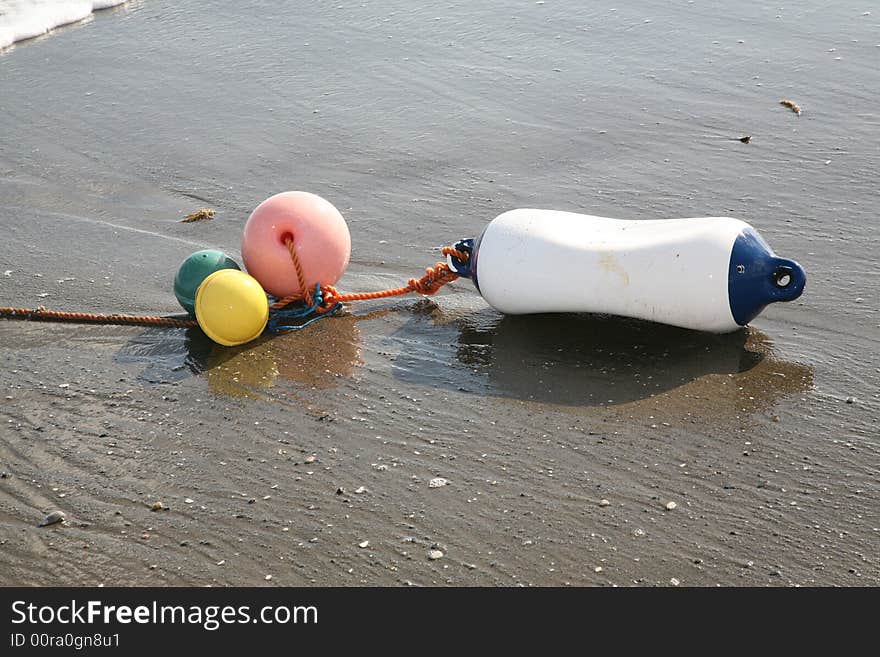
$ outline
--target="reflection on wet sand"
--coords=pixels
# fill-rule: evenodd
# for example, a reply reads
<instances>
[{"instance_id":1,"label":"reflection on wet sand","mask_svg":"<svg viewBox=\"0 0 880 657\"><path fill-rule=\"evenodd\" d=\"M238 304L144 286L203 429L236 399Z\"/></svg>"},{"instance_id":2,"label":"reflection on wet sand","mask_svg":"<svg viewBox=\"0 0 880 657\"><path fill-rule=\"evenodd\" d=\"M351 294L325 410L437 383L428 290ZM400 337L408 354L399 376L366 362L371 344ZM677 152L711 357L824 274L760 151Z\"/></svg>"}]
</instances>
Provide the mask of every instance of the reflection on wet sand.
<instances>
[{"instance_id":1,"label":"reflection on wet sand","mask_svg":"<svg viewBox=\"0 0 880 657\"><path fill-rule=\"evenodd\" d=\"M295 383L299 388L322 389L331 387L339 377L351 376L359 361L360 336L356 317L344 316L317 323L305 330L265 337L253 343L232 348L214 346L205 368L210 388L214 393L248 397L257 396L280 381Z\"/></svg>"},{"instance_id":2,"label":"reflection on wet sand","mask_svg":"<svg viewBox=\"0 0 880 657\"><path fill-rule=\"evenodd\" d=\"M179 331L148 329L127 343L117 355L119 362L143 362L149 365L140 378L152 382L164 382L180 380L194 374L204 374L213 393L238 397L264 397L269 389L282 382L294 383L297 388L321 389L332 386L339 377L351 375L359 361L360 334L355 316L341 316L315 324L304 330L264 337L254 342L237 347L224 347L214 344L198 329Z\"/></svg>"},{"instance_id":3,"label":"reflection on wet sand","mask_svg":"<svg viewBox=\"0 0 880 657\"><path fill-rule=\"evenodd\" d=\"M393 344L397 353L391 370L396 377L430 387L442 387L531 402L576 408L606 407L625 414L658 419L735 419L771 409L780 398L808 390L814 385L812 368L775 357L770 337L753 327L721 335L686 330L642 321L595 315L545 315L503 316L491 311L480 311L459 317L447 316L434 304L412 306L407 324L382 340L382 350ZM233 349L212 344L200 331L148 330L129 342L117 356L119 360L149 363L141 378L151 381L178 380L194 373L204 374L213 393L237 397L264 397L284 382L296 384L277 393L295 397L301 390L332 387L340 377L351 377L360 361L360 322L382 315L368 316L340 316L315 324L306 330L267 337Z\"/></svg>"},{"instance_id":4,"label":"reflection on wet sand","mask_svg":"<svg viewBox=\"0 0 880 657\"><path fill-rule=\"evenodd\" d=\"M478 313L448 325L435 318L416 317L396 336L406 342L408 334L421 333L430 322L430 333L445 329L455 346L453 359L443 354L445 340L434 336L431 356L413 360L409 354L403 354L406 366L397 373L404 378L421 378L420 367L434 368L438 362L455 360L484 382L484 392L514 399L574 407L608 406L635 413L660 409L684 417L690 415L737 415L769 408L781 397L810 389L814 381L811 367L784 361L774 356L770 337L753 328L720 335L691 331L647 322L595 315L547 315L501 316L494 313ZM459 386L462 372L450 373L449 384Z\"/></svg>"},{"instance_id":5,"label":"reflection on wet sand","mask_svg":"<svg viewBox=\"0 0 880 657\"><path fill-rule=\"evenodd\" d=\"M204 371L206 362L211 353L213 343L197 328L185 329L148 328L126 342L116 355L115 360L121 363L143 363L147 368L139 375L139 379L154 383L165 383L181 380Z\"/></svg>"}]
</instances>

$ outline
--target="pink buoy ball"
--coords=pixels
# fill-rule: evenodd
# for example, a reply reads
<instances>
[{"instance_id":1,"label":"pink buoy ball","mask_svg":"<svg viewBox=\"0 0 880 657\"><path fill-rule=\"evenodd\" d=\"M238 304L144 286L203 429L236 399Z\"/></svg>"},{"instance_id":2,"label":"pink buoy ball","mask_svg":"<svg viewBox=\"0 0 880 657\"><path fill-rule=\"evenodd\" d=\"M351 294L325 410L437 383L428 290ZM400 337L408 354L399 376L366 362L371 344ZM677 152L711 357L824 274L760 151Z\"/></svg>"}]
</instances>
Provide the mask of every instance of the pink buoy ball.
<instances>
[{"instance_id":1,"label":"pink buoy ball","mask_svg":"<svg viewBox=\"0 0 880 657\"><path fill-rule=\"evenodd\" d=\"M341 277L349 262L351 247L350 233L343 217L333 205L321 197L308 192L292 191L277 194L260 203L250 216L244 227L241 252L246 269L268 293L276 297L294 296L302 293L295 266L285 242L291 237L303 271L305 282L310 290L317 284L334 285Z\"/></svg>"}]
</instances>

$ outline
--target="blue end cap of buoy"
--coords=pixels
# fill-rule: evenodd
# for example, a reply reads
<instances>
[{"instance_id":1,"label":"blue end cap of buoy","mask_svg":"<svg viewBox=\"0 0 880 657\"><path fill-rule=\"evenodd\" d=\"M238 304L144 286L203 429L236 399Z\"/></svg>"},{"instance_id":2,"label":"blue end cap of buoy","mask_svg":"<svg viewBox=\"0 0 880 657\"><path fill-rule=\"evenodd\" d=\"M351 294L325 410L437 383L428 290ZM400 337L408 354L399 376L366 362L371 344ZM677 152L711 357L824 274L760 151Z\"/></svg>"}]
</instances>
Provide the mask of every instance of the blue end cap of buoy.
<instances>
[{"instance_id":1,"label":"blue end cap of buoy","mask_svg":"<svg viewBox=\"0 0 880 657\"><path fill-rule=\"evenodd\" d=\"M744 326L758 315L769 303L791 301L802 295L806 281L806 274L803 268L795 261L777 257L769 246L753 228L746 228L736 239L731 253L728 278L728 293L731 312L737 324Z\"/></svg>"},{"instance_id":2,"label":"blue end cap of buoy","mask_svg":"<svg viewBox=\"0 0 880 657\"><path fill-rule=\"evenodd\" d=\"M474 264L475 252L474 239L470 238L466 238L456 242L453 246L456 250L461 251L469 255L467 260L462 260L452 255L449 256L450 269L460 277L471 278L475 271Z\"/></svg>"}]
</instances>

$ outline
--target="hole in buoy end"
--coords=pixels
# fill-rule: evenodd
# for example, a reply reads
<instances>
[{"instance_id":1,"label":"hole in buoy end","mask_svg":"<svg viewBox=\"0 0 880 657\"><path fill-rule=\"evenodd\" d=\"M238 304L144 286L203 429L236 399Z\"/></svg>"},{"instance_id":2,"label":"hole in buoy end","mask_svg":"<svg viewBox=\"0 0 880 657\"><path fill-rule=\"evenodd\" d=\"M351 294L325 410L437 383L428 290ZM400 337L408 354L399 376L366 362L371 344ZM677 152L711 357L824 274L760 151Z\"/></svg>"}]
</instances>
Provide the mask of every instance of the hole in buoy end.
<instances>
[{"instance_id":1,"label":"hole in buoy end","mask_svg":"<svg viewBox=\"0 0 880 657\"><path fill-rule=\"evenodd\" d=\"M283 233L280 237L280 241L282 245L287 246L288 241L293 241L294 237L292 233L288 231Z\"/></svg>"},{"instance_id":2,"label":"hole in buoy end","mask_svg":"<svg viewBox=\"0 0 880 657\"><path fill-rule=\"evenodd\" d=\"M739 265L737 265L736 269L737 273L741 274L745 272L745 266L741 264Z\"/></svg>"},{"instance_id":3,"label":"hole in buoy end","mask_svg":"<svg viewBox=\"0 0 880 657\"><path fill-rule=\"evenodd\" d=\"M784 288L788 286L792 281L792 273L790 269L786 267L777 269L774 273L774 281L777 287Z\"/></svg>"}]
</instances>

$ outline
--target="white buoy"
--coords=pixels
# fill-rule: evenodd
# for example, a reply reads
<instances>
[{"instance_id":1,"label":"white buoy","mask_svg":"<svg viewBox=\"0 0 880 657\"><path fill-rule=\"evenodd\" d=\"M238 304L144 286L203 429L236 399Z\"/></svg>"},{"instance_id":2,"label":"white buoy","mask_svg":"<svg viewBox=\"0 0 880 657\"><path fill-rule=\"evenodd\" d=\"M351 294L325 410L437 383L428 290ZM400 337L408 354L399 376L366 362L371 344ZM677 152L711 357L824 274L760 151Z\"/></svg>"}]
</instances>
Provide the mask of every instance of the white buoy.
<instances>
[{"instance_id":1,"label":"white buoy","mask_svg":"<svg viewBox=\"0 0 880 657\"><path fill-rule=\"evenodd\" d=\"M696 330L727 332L748 324L769 303L794 300L802 293L807 275L797 262L777 257L751 225L735 218L713 217L645 221L620 220L552 210L518 209L501 214L490 223L478 239L460 241L456 246L471 253L467 263L450 256L450 267L460 275L471 277L486 302L505 314L589 312L638 318Z\"/></svg>"}]
</instances>

